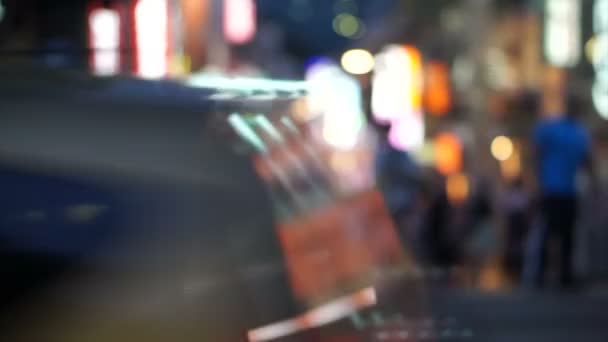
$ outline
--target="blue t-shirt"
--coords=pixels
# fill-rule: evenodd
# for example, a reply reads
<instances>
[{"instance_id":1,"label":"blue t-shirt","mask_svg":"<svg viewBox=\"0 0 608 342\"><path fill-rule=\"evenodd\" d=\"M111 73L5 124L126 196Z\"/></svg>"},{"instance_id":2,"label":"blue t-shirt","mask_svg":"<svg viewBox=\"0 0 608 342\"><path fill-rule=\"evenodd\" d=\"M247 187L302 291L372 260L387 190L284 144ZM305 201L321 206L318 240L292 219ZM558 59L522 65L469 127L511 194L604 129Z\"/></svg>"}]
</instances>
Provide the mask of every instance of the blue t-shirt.
<instances>
[{"instance_id":1,"label":"blue t-shirt","mask_svg":"<svg viewBox=\"0 0 608 342\"><path fill-rule=\"evenodd\" d=\"M536 128L534 134L534 141L537 147L538 159L538 173L540 188L543 194L554 195L575 195L576 191L576 177L578 169L583 165L590 151L590 138L585 128L571 119L564 118L542 121Z\"/></svg>"}]
</instances>

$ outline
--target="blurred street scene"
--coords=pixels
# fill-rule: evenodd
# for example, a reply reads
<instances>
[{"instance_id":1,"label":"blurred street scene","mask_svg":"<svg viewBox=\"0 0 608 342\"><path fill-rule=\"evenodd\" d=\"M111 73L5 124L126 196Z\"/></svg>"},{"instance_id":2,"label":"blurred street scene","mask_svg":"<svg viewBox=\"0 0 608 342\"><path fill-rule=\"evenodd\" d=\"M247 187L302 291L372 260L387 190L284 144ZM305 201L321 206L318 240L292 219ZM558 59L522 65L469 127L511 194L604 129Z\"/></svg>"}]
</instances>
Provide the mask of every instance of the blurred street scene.
<instances>
[{"instance_id":1,"label":"blurred street scene","mask_svg":"<svg viewBox=\"0 0 608 342\"><path fill-rule=\"evenodd\" d=\"M297 342L422 341L608 341L608 179L608 0L0 0L0 341L76 342L119 341L293 341Z\"/></svg>"}]
</instances>

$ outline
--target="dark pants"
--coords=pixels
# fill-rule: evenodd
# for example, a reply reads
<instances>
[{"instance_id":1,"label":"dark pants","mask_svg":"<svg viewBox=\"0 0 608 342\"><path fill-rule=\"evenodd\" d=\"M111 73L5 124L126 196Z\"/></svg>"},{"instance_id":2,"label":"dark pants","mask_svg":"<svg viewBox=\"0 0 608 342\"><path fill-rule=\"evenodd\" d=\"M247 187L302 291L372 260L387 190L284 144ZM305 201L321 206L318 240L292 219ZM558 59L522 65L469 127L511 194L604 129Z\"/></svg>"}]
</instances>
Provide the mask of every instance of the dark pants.
<instances>
[{"instance_id":1,"label":"dark pants","mask_svg":"<svg viewBox=\"0 0 608 342\"><path fill-rule=\"evenodd\" d=\"M523 211L510 212L507 218L507 238L506 253L504 261L505 269L512 280L516 281L520 280L523 268L524 256L524 246L526 235L529 231L529 223L527 213Z\"/></svg>"},{"instance_id":2,"label":"dark pants","mask_svg":"<svg viewBox=\"0 0 608 342\"><path fill-rule=\"evenodd\" d=\"M559 240L560 246L560 285L565 286L572 285L573 279L572 264L574 240L574 229L577 212L577 202L575 196L561 196L549 195L542 198L542 213L545 225L544 233L541 241L539 270L536 281L538 286L542 286L546 270L547 259L549 241L552 236L556 236Z\"/></svg>"}]
</instances>

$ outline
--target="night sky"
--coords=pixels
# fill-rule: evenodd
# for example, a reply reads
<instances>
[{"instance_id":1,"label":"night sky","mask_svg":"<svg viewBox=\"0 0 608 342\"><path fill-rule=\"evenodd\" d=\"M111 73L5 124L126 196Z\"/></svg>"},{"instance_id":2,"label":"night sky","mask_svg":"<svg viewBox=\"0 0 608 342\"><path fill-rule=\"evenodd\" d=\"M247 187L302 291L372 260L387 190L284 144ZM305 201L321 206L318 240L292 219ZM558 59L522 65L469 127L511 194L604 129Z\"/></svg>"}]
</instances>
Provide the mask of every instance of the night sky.
<instances>
[{"instance_id":1,"label":"night sky","mask_svg":"<svg viewBox=\"0 0 608 342\"><path fill-rule=\"evenodd\" d=\"M332 22L337 13L345 10L361 18L367 27L382 24L382 19L396 4L399 0L286 0L282 1L272 0L258 0L259 17L262 22L269 21L279 25L288 37L287 46L288 51L296 56L303 57L319 54L334 54L343 50L346 45L353 44L352 40L339 36L333 31Z\"/></svg>"}]
</instances>

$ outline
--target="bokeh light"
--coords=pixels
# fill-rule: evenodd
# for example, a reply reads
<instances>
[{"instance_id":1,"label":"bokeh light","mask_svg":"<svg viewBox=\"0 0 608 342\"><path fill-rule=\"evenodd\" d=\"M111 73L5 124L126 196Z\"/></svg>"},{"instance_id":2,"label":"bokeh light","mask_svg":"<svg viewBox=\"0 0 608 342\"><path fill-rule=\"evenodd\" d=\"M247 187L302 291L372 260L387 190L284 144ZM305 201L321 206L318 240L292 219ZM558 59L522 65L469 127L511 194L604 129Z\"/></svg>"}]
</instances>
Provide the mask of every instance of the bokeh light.
<instances>
[{"instance_id":1,"label":"bokeh light","mask_svg":"<svg viewBox=\"0 0 608 342\"><path fill-rule=\"evenodd\" d=\"M359 134L363 128L364 120L360 85L356 80L341 70L339 66L325 59L320 59L318 63L310 66L306 73L306 79L309 91L307 98L307 104L310 111L310 117L322 116L323 120L322 129L322 135L324 142L335 148L342 149L349 149L355 146L360 138Z\"/></svg>"},{"instance_id":2,"label":"bokeh light","mask_svg":"<svg viewBox=\"0 0 608 342\"><path fill-rule=\"evenodd\" d=\"M244 44L252 40L256 33L256 28L257 24L256 17L256 5L254 0L224 0L224 10L223 27L226 40L234 44Z\"/></svg>"},{"instance_id":3,"label":"bokeh light","mask_svg":"<svg viewBox=\"0 0 608 342\"><path fill-rule=\"evenodd\" d=\"M120 16L117 10L105 8L96 8L90 11L88 18L89 40L89 47L94 51L91 57L91 68L93 73L97 75L112 75L118 73L120 69L120 56L119 51L121 40L121 21Z\"/></svg>"},{"instance_id":4,"label":"bokeh light","mask_svg":"<svg viewBox=\"0 0 608 342\"><path fill-rule=\"evenodd\" d=\"M424 86L425 90L424 95L425 108L428 113L438 116L442 116L446 114L450 111L451 103L451 95L449 69L446 64L438 61L431 61L426 65L425 72L425 79Z\"/></svg>"},{"instance_id":5,"label":"bokeh light","mask_svg":"<svg viewBox=\"0 0 608 342\"><path fill-rule=\"evenodd\" d=\"M342 67L349 73L359 75L368 73L372 71L374 67L375 62L374 57L369 51L362 49L353 49L345 52L342 57L341 60Z\"/></svg>"},{"instance_id":6,"label":"bokeh light","mask_svg":"<svg viewBox=\"0 0 608 342\"><path fill-rule=\"evenodd\" d=\"M504 161L508 159L512 156L514 149L513 143L511 139L505 136L498 136L491 142L491 152L494 158L500 161Z\"/></svg>"},{"instance_id":7,"label":"bokeh light","mask_svg":"<svg viewBox=\"0 0 608 342\"><path fill-rule=\"evenodd\" d=\"M347 150L355 147L360 137L360 133L363 127L364 123L362 104L361 91L359 83L354 79L338 69L330 84L333 91L328 94L330 99L324 112L323 119L323 137L326 142L333 147L339 149Z\"/></svg>"},{"instance_id":8,"label":"bokeh light","mask_svg":"<svg viewBox=\"0 0 608 342\"><path fill-rule=\"evenodd\" d=\"M333 21L333 28L336 33L344 37L351 38L357 35L361 29L362 24L359 18L351 14L347 13L341 13L336 16Z\"/></svg>"},{"instance_id":9,"label":"bokeh light","mask_svg":"<svg viewBox=\"0 0 608 342\"><path fill-rule=\"evenodd\" d=\"M418 148L424 144L425 124L422 109L422 90L423 85L422 64L422 58L418 49L412 46L391 45L386 47L376 56L375 71L373 78L373 90L371 99L372 113L376 121L383 124L390 124L389 141L395 148L406 151Z\"/></svg>"},{"instance_id":10,"label":"bokeh light","mask_svg":"<svg viewBox=\"0 0 608 342\"><path fill-rule=\"evenodd\" d=\"M452 203L457 204L464 202L468 198L470 191L470 185L468 177L464 174L459 173L448 176L446 182L446 191L448 198Z\"/></svg>"},{"instance_id":11,"label":"bokeh light","mask_svg":"<svg viewBox=\"0 0 608 342\"><path fill-rule=\"evenodd\" d=\"M160 78L165 76L168 72L169 34L168 4L167 0L139 0L135 6L134 14L135 20L136 69L138 75L144 78Z\"/></svg>"},{"instance_id":12,"label":"bokeh light","mask_svg":"<svg viewBox=\"0 0 608 342\"><path fill-rule=\"evenodd\" d=\"M452 133L447 132L438 134L434 139L435 168L443 175L449 175L457 173L461 171L463 164L463 150L462 143L458 136Z\"/></svg>"},{"instance_id":13,"label":"bokeh light","mask_svg":"<svg viewBox=\"0 0 608 342\"><path fill-rule=\"evenodd\" d=\"M585 47L585 53L590 64L595 64L597 59L596 53L596 49L597 37L593 36L586 42Z\"/></svg>"},{"instance_id":14,"label":"bokeh light","mask_svg":"<svg viewBox=\"0 0 608 342\"><path fill-rule=\"evenodd\" d=\"M510 180L518 178L521 174L522 167L521 162L521 156L519 151L516 147L513 152L509 158L501 162L500 165L501 173L504 178Z\"/></svg>"}]
</instances>

